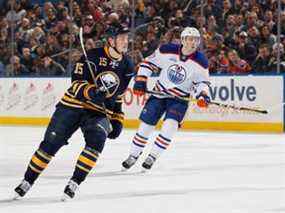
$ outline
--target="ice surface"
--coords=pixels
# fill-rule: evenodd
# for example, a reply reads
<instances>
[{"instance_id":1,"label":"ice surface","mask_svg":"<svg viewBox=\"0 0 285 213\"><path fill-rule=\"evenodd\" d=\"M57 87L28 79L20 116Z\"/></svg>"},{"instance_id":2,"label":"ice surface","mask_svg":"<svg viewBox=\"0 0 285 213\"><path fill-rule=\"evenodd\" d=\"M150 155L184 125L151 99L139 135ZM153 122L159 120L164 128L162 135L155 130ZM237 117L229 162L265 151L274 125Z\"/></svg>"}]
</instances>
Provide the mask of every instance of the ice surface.
<instances>
[{"instance_id":1,"label":"ice surface","mask_svg":"<svg viewBox=\"0 0 285 213\"><path fill-rule=\"evenodd\" d=\"M70 139L70 144L62 148L30 191L23 199L16 201L10 201L14 188L21 180L31 156L36 149L43 136L45 128L19 127L0 127L0 213L131 213L241 213L261 213L265 212L280 213L285 213L285 135L214 133L181 132L177 134L171 146L156 163L150 173L141 174L141 164L151 145L146 149L144 154L130 171L124 173L120 172L121 163L128 155L131 140L135 131L126 130L117 141L107 141L105 149L92 173L81 186L74 200L64 203L60 201L63 189L73 171L76 160L84 144L80 130Z\"/></svg>"}]
</instances>

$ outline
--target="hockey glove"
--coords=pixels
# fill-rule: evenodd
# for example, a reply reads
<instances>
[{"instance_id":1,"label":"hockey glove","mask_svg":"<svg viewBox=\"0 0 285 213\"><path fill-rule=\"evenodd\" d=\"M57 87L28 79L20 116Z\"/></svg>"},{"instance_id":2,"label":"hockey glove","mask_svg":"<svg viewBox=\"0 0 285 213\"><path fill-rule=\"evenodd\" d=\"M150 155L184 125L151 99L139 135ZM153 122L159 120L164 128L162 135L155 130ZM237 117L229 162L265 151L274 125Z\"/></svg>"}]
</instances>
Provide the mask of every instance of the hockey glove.
<instances>
[{"instance_id":1,"label":"hockey glove","mask_svg":"<svg viewBox=\"0 0 285 213\"><path fill-rule=\"evenodd\" d=\"M208 107L208 106L210 102L210 98L207 94L207 93L203 91L199 93L196 97L197 101L197 105L202 108Z\"/></svg>"},{"instance_id":2,"label":"hockey glove","mask_svg":"<svg viewBox=\"0 0 285 213\"><path fill-rule=\"evenodd\" d=\"M144 95L147 89L147 77L145 76L136 76L135 81L133 88L133 93L136 95L140 96Z\"/></svg>"},{"instance_id":3,"label":"hockey glove","mask_svg":"<svg viewBox=\"0 0 285 213\"><path fill-rule=\"evenodd\" d=\"M123 125L122 123L124 118L124 113L122 112L118 113L113 113L113 114L110 120L112 125L113 131L109 133L108 138L111 139L115 139L119 136L122 131Z\"/></svg>"},{"instance_id":4,"label":"hockey glove","mask_svg":"<svg viewBox=\"0 0 285 213\"><path fill-rule=\"evenodd\" d=\"M109 133L108 138L111 139L116 139L121 134L123 126L121 122L117 120L111 120L111 123L113 128L112 132Z\"/></svg>"},{"instance_id":5,"label":"hockey glove","mask_svg":"<svg viewBox=\"0 0 285 213\"><path fill-rule=\"evenodd\" d=\"M97 90L96 89L95 94L92 99L92 102L98 105L100 105L105 101L107 93L105 91Z\"/></svg>"}]
</instances>

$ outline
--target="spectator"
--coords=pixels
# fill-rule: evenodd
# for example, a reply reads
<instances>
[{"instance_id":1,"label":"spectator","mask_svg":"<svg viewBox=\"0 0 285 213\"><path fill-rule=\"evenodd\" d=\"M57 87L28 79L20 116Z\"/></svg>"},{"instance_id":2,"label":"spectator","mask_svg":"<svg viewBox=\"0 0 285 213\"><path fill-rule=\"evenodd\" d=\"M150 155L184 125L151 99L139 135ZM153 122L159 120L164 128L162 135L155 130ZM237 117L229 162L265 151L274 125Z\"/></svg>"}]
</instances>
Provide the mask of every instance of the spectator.
<instances>
[{"instance_id":1,"label":"spectator","mask_svg":"<svg viewBox=\"0 0 285 213\"><path fill-rule=\"evenodd\" d=\"M54 10L50 8L50 10L49 8L46 12L45 25L45 31L49 31L51 28L56 26L56 24L57 20L56 15Z\"/></svg>"},{"instance_id":2,"label":"spectator","mask_svg":"<svg viewBox=\"0 0 285 213\"><path fill-rule=\"evenodd\" d=\"M244 31L248 31L248 29L254 26L259 27L263 24L261 20L259 20L257 14L254 12L247 12L246 15L246 20L245 25L241 27L241 30Z\"/></svg>"},{"instance_id":3,"label":"spectator","mask_svg":"<svg viewBox=\"0 0 285 213\"><path fill-rule=\"evenodd\" d=\"M52 34L48 34L46 37L45 45L45 49L46 55L53 55L59 52L61 48L55 35Z\"/></svg>"},{"instance_id":4,"label":"spectator","mask_svg":"<svg viewBox=\"0 0 285 213\"><path fill-rule=\"evenodd\" d=\"M223 0L223 6L222 17L223 21L222 26L225 26L225 23L229 15L235 14L234 13L234 7L233 9L232 4L230 0Z\"/></svg>"},{"instance_id":5,"label":"spectator","mask_svg":"<svg viewBox=\"0 0 285 213\"><path fill-rule=\"evenodd\" d=\"M225 49L221 49L218 55L213 55L213 56L209 58L209 68L210 74L217 73L227 73L227 71L229 67L229 61L226 55L226 51Z\"/></svg>"},{"instance_id":6,"label":"spectator","mask_svg":"<svg viewBox=\"0 0 285 213\"><path fill-rule=\"evenodd\" d=\"M96 26L94 20L93 22L93 18L92 15L88 15L84 18L83 27L83 31L84 37L89 38L91 38L95 36L97 32L96 31Z\"/></svg>"},{"instance_id":7,"label":"spectator","mask_svg":"<svg viewBox=\"0 0 285 213\"><path fill-rule=\"evenodd\" d=\"M259 46L258 54L253 64L253 72L256 73L265 73L270 71L269 68L269 64L271 56L270 53L270 46L267 44L263 44Z\"/></svg>"},{"instance_id":8,"label":"spectator","mask_svg":"<svg viewBox=\"0 0 285 213\"><path fill-rule=\"evenodd\" d=\"M249 63L251 64L255 60L257 53L256 47L252 44L250 42L248 38L248 34L244 31L243 31L239 33L236 45L237 46L233 49L237 50L238 53L241 58L245 60Z\"/></svg>"},{"instance_id":9,"label":"spectator","mask_svg":"<svg viewBox=\"0 0 285 213\"><path fill-rule=\"evenodd\" d=\"M73 4L73 18L74 22L78 27L82 25L82 13L80 8L78 4L74 1Z\"/></svg>"},{"instance_id":10,"label":"spectator","mask_svg":"<svg viewBox=\"0 0 285 213\"><path fill-rule=\"evenodd\" d=\"M34 17L33 20L33 21L35 24L35 26L37 26L36 24L44 24L44 17L42 12L42 8L37 4L36 3L33 7L32 13Z\"/></svg>"},{"instance_id":11,"label":"spectator","mask_svg":"<svg viewBox=\"0 0 285 213\"><path fill-rule=\"evenodd\" d=\"M237 52L238 51L232 50L231 49L228 53L228 58L229 62L228 73L233 74L248 74L250 72L251 68L249 64L244 60L240 58Z\"/></svg>"},{"instance_id":12,"label":"spectator","mask_svg":"<svg viewBox=\"0 0 285 213\"><path fill-rule=\"evenodd\" d=\"M281 11L280 14L280 31L281 33L285 33L285 10L283 11ZM275 24L272 29L272 31L276 36L277 34L277 24Z\"/></svg>"},{"instance_id":13,"label":"spectator","mask_svg":"<svg viewBox=\"0 0 285 213\"><path fill-rule=\"evenodd\" d=\"M259 47L260 43L260 33L256 26L253 26L249 28L248 31L248 36L249 42L257 48Z\"/></svg>"},{"instance_id":14,"label":"spectator","mask_svg":"<svg viewBox=\"0 0 285 213\"><path fill-rule=\"evenodd\" d=\"M63 66L52 59L53 58L47 57L41 58L35 69L37 77L38 76L62 76L65 72L65 70Z\"/></svg>"},{"instance_id":15,"label":"spectator","mask_svg":"<svg viewBox=\"0 0 285 213\"><path fill-rule=\"evenodd\" d=\"M267 25L268 26L270 31L274 28L273 27L275 24L272 11L268 9L268 10L265 11L264 18L264 25Z\"/></svg>"},{"instance_id":16,"label":"spectator","mask_svg":"<svg viewBox=\"0 0 285 213\"><path fill-rule=\"evenodd\" d=\"M20 59L19 57L14 55L10 59L10 64L7 65L6 70L6 75L7 77L24 76L28 76L30 73L28 69L22 64L20 63Z\"/></svg>"},{"instance_id":17,"label":"spectator","mask_svg":"<svg viewBox=\"0 0 285 213\"><path fill-rule=\"evenodd\" d=\"M275 43L272 48L272 56L270 60L268 65L271 72L276 73L277 71L277 62L278 62L277 58L278 50L278 43ZM280 73L285 73L285 63L284 48L283 44L281 44L279 45L280 55Z\"/></svg>"},{"instance_id":18,"label":"spectator","mask_svg":"<svg viewBox=\"0 0 285 213\"><path fill-rule=\"evenodd\" d=\"M24 65L29 71L29 73L33 73L34 71L33 67L34 65L34 58L31 53L30 49L26 47L22 48L22 54L20 59L20 63Z\"/></svg>"},{"instance_id":19,"label":"spectator","mask_svg":"<svg viewBox=\"0 0 285 213\"><path fill-rule=\"evenodd\" d=\"M212 14L211 16L209 16L208 20L208 24L206 28L208 29L206 29L207 33L209 33L211 35L213 35L220 32L220 31L215 18Z\"/></svg>"}]
</instances>

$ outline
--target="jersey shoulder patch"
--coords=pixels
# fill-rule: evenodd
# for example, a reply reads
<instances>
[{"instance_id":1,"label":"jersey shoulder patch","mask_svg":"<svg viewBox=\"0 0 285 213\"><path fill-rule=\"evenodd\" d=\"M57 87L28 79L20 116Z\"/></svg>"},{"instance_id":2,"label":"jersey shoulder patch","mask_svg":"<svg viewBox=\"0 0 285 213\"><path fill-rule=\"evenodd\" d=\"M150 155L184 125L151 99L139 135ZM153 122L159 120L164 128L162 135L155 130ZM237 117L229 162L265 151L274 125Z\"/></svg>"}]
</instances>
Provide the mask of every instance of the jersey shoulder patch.
<instances>
[{"instance_id":1,"label":"jersey shoulder patch","mask_svg":"<svg viewBox=\"0 0 285 213\"><path fill-rule=\"evenodd\" d=\"M209 68L208 67L208 60L204 53L203 53L199 51L197 51L194 55L192 59L194 61L200 65L205 69Z\"/></svg>"},{"instance_id":2,"label":"jersey shoulder patch","mask_svg":"<svg viewBox=\"0 0 285 213\"><path fill-rule=\"evenodd\" d=\"M180 45L176 44L169 43L167 44L161 45L159 49L159 51L163 54L178 54L179 56L179 51Z\"/></svg>"}]
</instances>

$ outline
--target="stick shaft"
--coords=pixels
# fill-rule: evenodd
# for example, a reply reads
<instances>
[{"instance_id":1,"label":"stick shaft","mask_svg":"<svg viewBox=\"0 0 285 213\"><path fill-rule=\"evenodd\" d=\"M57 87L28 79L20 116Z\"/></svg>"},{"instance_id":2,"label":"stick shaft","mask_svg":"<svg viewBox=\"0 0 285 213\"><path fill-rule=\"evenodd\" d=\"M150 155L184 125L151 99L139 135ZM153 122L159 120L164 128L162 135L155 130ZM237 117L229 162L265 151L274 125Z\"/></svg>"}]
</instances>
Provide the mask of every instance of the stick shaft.
<instances>
[{"instance_id":1,"label":"stick shaft","mask_svg":"<svg viewBox=\"0 0 285 213\"><path fill-rule=\"evenodd\" d=\"M96 64L92 63L94 64L94 72L93 72L92 68L90 64L90 60L89 62L88 57L84 46L83 33L83 29L81 26L79 33L80 42L83 53L85 57L88 68L93 80L93 82L96 88L98 88L98 86L96 82L95 74L94 74L97 70ZM110 128L112 131L112 126L110 120L108 116L107 110L105 105L104 102L102 102L102 106L104 113L105 114L107 119L109 123Z\"/></svg>"},{"instance_id":2,"label":"stick shaft","mask_svg":"<svg viewBox=\"0 0 285 213\"><path fill-rule=\"evenodd\" d=\"M253 108L245 107L240 107L229 104L225 104L211 101L209 104L210 105L214 105L225 108L229 108L242 111L250 111L263 114L267 114L269 112L266 110L261 110ZM173 98L185 101L192 101L196 102L198 100L185 97L180 97L166 94L158 92L152 91L147 91L148 94L157 95L164 97Z\"/></svg>"}]
</instances>

